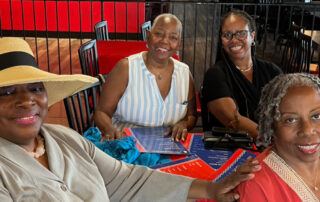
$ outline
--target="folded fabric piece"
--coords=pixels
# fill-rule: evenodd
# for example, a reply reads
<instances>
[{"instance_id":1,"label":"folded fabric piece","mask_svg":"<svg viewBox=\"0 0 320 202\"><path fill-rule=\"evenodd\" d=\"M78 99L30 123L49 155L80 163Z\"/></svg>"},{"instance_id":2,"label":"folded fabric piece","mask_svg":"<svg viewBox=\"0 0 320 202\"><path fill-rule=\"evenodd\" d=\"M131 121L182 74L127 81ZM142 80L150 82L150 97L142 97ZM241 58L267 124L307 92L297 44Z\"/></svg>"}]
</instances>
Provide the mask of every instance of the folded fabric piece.
<instances>
[{"instance_id":1,"label":"folded fabric piece","mask_svg":"<svg viewBox=\"0 0 320 202\"><path fill-rule=\"evenodd\" d=\"M140 153L135 145L136 144L133 137L126 137L112 141L108 141L100 142L101 138L102 138L101 133L97 128L91 127L84 133L84 137L91 142L97 147L109 155L117 159L117 160L121 160L125 162L137 165L152 166L164 163L170 161L167 155L154 154L148 153Z\"/></svg>"}]
</instances>

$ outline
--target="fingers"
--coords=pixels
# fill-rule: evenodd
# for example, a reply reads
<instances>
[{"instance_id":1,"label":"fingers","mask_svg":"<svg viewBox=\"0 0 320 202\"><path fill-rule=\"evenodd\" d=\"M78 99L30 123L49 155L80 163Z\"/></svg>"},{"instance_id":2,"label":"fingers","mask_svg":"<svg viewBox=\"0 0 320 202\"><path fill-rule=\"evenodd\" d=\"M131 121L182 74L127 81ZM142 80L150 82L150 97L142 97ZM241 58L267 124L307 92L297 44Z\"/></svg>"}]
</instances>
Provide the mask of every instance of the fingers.
<instances>
[{"instance_id":1,"label":"fingers","mask_svg":"<svg viewBox=\"0 0 320 202\"><path fill-rule=\"evenodd\" d=\"M261 168L261 166L260 166L258 161L257 160L253 160L250 158L246 160L241 166L236 169L238 173L243 174L247 174L253 172L259 171Z\"/></svg>"},{"instance_id":2,"label":"fingers","mask_svg":"<svg viewBox=\"0 0 320 202\"><path fill-rule=\"evenodd\" d=\"M225 186L228 190L232 190L233 189L242 182L250 179L254 178L255 174L251 172L256 172L260 170L261 168L261 166L257 160L252 161L252 159L248 159L247 161L240 166L236 168L234 173L233 173L229 176L223 180L223 182Z\"/></svg>"},{"instance_id":3,"label":"fingers","mask_svg":"<svg viewBox=\"0 0 320 202\"><path fill-rule=\"evenodd\" d=\"M104 134L102 138L102 142L106 140L108 141L112 140L112 136L109 134Z\"/></svg>"},{"instance_id":4,"label":"fingers","mask_svg":"<svg viewBox=\"0 0 320 202\"><path fill-rule=\"evenodd\" d=\"M122 133L120 131L116 130L116 137L115 135L116 139L118 139L122 138Z\"/></svg>"},{"instance_id":5,"label":"fingers","mask_svg":"<svg viewBox=\"0 0 320 202\"><path fill-rule=\"evenodd\" d=\"M168 136L172 131L172 127L168 128L168 129L164 134L164 136Z\"/></svg>"},{"instance_id":6,"label":"fingers","mask_svg":"<svg viewBox=\"0 0 320 202\"><path fill-rule=\"evenodd\" d=\"M181 132L179 132L179 127L175 126L174 125L172 132L171 140L174 141L178 142L180 140Z\"/></svg>"},{"instance_id":7,"label":"fingers","mask_svg":"<svg viewBox=\"0 0 320 202\"><path fill-rule=\"evenodd\" d=\"M221 202L232 202L239 199L240 197L238 193L237 193L229 192L231 193L224 194L223 197L220 197L222 198L217 201Z\"/></svg>"},{"instance_id":8,"label":"fingers","mask_svg":"<svg viewBox=\"0 0 320 202\"><path fill-rule=\"evenodd\" d=\"M186 128L179 126L175 126L172 128L172 132L171 139L173 141L179 142L180 140L185 141L188 134L188 132L187 128Z\"/></svg>"},{"instance_id":9,"label":"fingers","mask_svg":"<svg viewBox=\"0 0 320 202\"><path fill-rule=\"evenodd\" d=\"M229 187L228 189L226 186L227 182L223 180L223 181L209 183L207 188L208 192L208 197L217 201L222 202L229 202L237 200L240 198L239 194L233 191L234 190Z\"/></svg>"},{"instance_id":10,"label":"fingers","mask_svg":"<svg viewBox=\"0 0 320 202\"><path fill-rule=\"evenodd\" d=\"M120 139L122 137L122 133L120 131L116 130L113 131L108 133L104 133L102 138L101 141L102 143L104 140L111 141L112 141L116 139Z\"/></svg>"},{"instance_id":11,"label":"fingers","mask_svg":"<svg viewBox=\"0 0 320 202\"><path fill-rule=\"evenodd\" d=\"M186 127L184 130L183 128L182 139L181 137L182 141L185 141L187 137L188 133L188 129Z\"/></svg>"}]
</instances>

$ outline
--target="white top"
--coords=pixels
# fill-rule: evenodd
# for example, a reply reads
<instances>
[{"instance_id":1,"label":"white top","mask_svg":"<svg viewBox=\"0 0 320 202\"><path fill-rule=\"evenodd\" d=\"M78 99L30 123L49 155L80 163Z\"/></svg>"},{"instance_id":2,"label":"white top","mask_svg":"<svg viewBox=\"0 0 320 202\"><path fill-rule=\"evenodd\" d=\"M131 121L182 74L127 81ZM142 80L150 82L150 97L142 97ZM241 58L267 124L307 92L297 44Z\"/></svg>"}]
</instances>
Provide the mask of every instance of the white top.
<instances>
[{"instance_id":1,"label":"white top","mask_svg":"<svg viewBox=\"0 0 320 202\"><path fill-rule=\"evenodd\" d=\"M116 111L113 117L113 124L115 128L123 129L125 127L133 127L150 126L154 127L159 126L169 126L173 125L186 116L187 109L189 88L189 77L190 73L189 68L186 64L171 58L174 62L174 69L171 81L171 87L167 97L163 100L156 81L156 78L147 68L142 57L142 52L128 57L129 65L129 76L128 85L123 95L119 101Z\"/></svg>"}]
</instances>

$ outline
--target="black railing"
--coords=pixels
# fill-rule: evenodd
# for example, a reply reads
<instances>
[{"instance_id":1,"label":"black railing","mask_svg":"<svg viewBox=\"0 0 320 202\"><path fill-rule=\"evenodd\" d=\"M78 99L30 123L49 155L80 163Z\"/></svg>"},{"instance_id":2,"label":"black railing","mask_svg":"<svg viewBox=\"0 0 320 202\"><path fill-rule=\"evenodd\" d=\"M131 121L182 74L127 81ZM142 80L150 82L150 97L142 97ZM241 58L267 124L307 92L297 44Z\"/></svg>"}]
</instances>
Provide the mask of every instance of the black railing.
<instances>
[{"instance_id":1,"label":"black railing","mask_svg":"<svg viewBox=\"0 0 320 202\"><path fill-rule=\"evenodd\" d=\"M288 31L293 21L309 30L320 30L320 4L290 3L276 3L280 1L266 1L254 3L245 3L241 0L236 3L219 3L212 1L194 2L174 1L118 1L48 0L2 0L0 4L0 36L17 36L25 38L31 43L40 67L48 71L58 73L78 73L80 68L77 50L82 43L95 37L93 25L100 20L108 20L110 40L142 40L140 25L147 20L153 20L159 13L168 12L175 14L181 21L183 25L183 43L180 53L181 60L188 64L194 77L197 89L199 89L205 71L214 64L217 51L217 45L220 16L231 9L236 8L246 11L256 19L257 27L256 39L258 56L267 60L271 60L280 66L279 48L282 42L288 39Z\"/></svg>"}]
</instances>

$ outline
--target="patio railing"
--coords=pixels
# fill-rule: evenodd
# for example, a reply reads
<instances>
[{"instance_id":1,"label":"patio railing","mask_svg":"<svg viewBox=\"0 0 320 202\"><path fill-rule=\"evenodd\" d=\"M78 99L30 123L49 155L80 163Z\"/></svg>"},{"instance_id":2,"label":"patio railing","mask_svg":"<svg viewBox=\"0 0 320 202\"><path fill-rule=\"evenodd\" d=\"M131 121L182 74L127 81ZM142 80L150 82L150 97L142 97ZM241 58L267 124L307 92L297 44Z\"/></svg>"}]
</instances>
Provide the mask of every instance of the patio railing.
<instances>
[{"instance_id":1,"label":"patio railing","mask_svg":"<svg viewBox=\"0 0 320 202\"><path fill-rule=\"evenodd\" d=\"M220 16L231 9L236 8L246 11L256 19L257 29L256 40L258 56L280 65L280 46L288 37L288 31L293 21L297 24L303 26L308 30L320 30L320 4L290 3L276 3L280 1L265 1L254 3L242 3L245 1L236 1L239 3L220 3L208 1L134 1L54 0L1 0L0 5L0 37L7 37L16 36L25 38L31 45L33 49L40 68L51 72L62 73L79 73L79 62L77 51L81 44L88 40L95 38L94 29L94 24L104 19L108 21L109 36L111 40L142 40L140 29L141 24L148 20L153 20L158 14L166 12L175 14L181 21L183 25L183 43L180 53L181 60L188 64L194 77L197 91L200 87L204 73L215 62L219 32Z\"/></svg>"}]
</instances>

